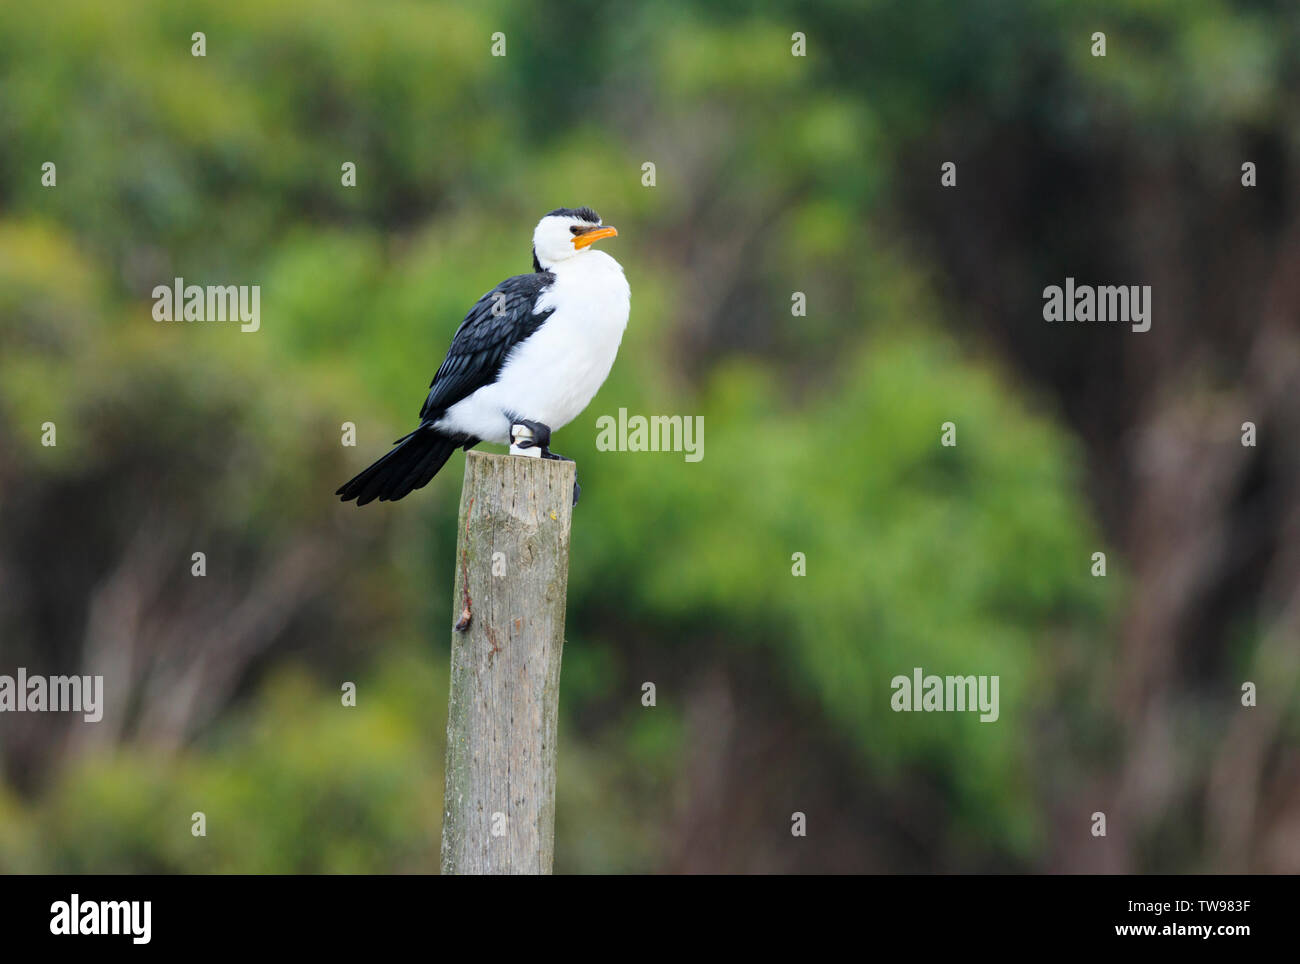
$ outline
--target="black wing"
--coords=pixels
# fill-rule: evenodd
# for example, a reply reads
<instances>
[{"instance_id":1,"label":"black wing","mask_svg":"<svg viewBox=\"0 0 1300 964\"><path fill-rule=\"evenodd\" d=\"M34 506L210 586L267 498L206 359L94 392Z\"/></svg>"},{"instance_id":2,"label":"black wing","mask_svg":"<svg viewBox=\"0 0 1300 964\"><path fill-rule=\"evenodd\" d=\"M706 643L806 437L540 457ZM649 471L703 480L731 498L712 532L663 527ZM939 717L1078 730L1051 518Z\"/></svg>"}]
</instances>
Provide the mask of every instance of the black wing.
<instances>
[{"instance_id":1,"label":"black wing","mask_svg":"<svg viewBox=\"0 0 1300 964\"><path fill-rule=\"evenodd\" d=\"M542 292L554 282L555 276L549 272L536 272L509 278L481 297L467 315L457 330L447 355L431 382L430 391L420 413L422 420L437 420L449 407L496 380L508 354L513 347L533 334L555 309L534 313L535 303Z\"/></svg>"}]
</instances>

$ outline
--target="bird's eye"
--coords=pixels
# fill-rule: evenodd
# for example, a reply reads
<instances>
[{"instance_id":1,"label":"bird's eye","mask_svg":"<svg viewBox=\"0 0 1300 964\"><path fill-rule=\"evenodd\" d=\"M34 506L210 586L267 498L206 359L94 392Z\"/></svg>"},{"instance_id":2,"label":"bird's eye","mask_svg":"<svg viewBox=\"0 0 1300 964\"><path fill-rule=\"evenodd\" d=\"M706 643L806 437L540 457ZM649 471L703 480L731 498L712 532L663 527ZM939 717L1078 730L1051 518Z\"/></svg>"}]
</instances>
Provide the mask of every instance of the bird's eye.
<instances>
[{"instance_id":1,"label":"bird's eye","mask_svg":"<svg viewBox=\"0 0 1300 964\"><path fill-rule=\"evenodd\" d=\"M570 227L570 229L572 235L576 236L582 233L583 229L578 225L574 225Z\"/></svg>"}]
</instances>

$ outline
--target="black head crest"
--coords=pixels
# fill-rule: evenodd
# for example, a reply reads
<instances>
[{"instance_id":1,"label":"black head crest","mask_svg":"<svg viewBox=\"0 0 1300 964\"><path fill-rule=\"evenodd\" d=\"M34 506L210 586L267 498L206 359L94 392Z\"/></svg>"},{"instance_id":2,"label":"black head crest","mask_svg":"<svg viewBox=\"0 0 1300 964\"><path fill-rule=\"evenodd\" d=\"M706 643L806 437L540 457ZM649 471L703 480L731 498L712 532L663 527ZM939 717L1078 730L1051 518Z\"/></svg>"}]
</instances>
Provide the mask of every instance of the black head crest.
<instances>
[{"instance_id":1,"label":"black head crest","mask_svg":"<svg viewBox=\"0 0 1300 964\"><path fill-rule=\"evenodd\" d=\"M578 208L558 208L549 212L546 216L556 216L571 217L591 223L601 223L601 217L591 208L586 206Z\"/></svg>"}]
</instances>

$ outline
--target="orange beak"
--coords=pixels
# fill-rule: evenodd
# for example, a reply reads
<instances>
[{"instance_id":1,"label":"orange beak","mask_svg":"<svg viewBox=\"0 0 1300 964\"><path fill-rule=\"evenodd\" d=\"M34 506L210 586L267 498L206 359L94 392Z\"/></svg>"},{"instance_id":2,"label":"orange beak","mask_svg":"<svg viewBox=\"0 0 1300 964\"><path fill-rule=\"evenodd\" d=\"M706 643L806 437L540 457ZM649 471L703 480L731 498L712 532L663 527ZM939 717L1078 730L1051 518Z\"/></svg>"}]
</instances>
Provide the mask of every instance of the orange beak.
<instances>
[{"instance_id":1,"label":"orange beak","mask_svg":"<svg viewBox=\"0 0 1300 964\"><path fill-rule=\"evenodd\" d=\"M617 228L610 226L604 226L591 229L574 237L573 242L575 250L580 250L599 240L618 236Z\"/></svg>"}]
</instances>

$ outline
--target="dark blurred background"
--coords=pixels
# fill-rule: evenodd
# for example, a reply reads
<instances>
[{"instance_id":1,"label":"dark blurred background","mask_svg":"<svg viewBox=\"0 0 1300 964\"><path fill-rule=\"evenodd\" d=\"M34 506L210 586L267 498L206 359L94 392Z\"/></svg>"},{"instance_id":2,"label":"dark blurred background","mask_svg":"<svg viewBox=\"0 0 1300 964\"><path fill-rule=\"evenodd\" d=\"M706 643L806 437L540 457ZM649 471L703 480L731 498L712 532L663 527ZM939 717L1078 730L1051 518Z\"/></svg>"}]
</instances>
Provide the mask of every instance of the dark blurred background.
<instances>
[{"instance_id":1,"label":"dark blurred background","mask_svg":"<svg viewBox=\"0 0 1300 964\"><path fill-rule=\"evenodd\" d=\"M332 490L413 426L427 383L470 303L504 276L529 270L532 226L551 207L590 204L621 231L605 248L627 268L633 318L611 380L555 446L578 460L585 494L575 513L562 704L556 871L1300 872L1300 325L1300 14L1292 0L1026 0L604 4L53 0L0 6L0 673L104 673L109 701L101 723L53 713L0 715L0 869L13 871L405 872L437 869L459 457L427 488L397 505L341 506ZM261 285L261 330L153 322L151 289L179 275L194 284ZM891 712L889 679L916 666L937 674L999 674L1001 718ZM1153 286L1152 329L1044 323L1042 290L1064 281ZM596 451L596 418L618 412L704 416L704 457ZM358 683L358 706L341 707L342 682ZM808 837L790 835L793 811L808 814ZM947 420L958 424L957 448L938 445ZM191 812L207 814L208 836L191 836ZM1243 682L1258 684L1258 707L1241 706ZM192 552L207 554L207 576L190 576ZM807 317L791 316L792 292L807 294ZM642 682L657 684L657 707L641 706ZM957 186L939 185L943 162L957 164ZM1091 56L1093 32L1106 32L1107 57ZM41 186L43 162L57 164L57 187ZM1091 835L1093 812L1107 813L1107 837ZM345 421L357 424L356 448L339 444ZM192 32L206 33L206 57L191 56Z\"/></svg>"}]
</instances>

